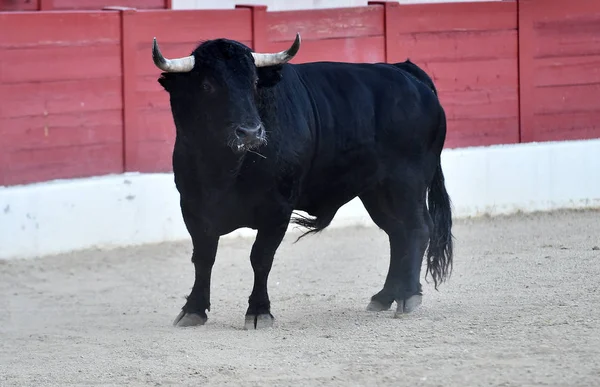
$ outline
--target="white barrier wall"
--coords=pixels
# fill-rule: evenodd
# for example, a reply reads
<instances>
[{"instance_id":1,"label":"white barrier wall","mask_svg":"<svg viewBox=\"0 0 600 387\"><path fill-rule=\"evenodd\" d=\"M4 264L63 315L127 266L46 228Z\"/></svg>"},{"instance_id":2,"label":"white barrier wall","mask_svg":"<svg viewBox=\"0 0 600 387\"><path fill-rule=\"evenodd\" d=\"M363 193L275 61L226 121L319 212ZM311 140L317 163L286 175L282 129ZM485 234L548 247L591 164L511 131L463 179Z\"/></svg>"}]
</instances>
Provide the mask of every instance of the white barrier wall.
<instances>
[{"instance_id":1,"label":"white barrier wall","mask_svg":"<svg viewBox=\"0 0 600 387\"><path fill-rule=\"evenodd\" d=\"M31 257L93 247L102 248L189 239L180 214L178 193L175 188L172 174L126 174L71 180L63 180L15 187L0 187L0 259ZM442 160L447 186L454 208L454 217L505 214L564 208L583 208L600 207L600 139L596 140L522 144L444 150ZM359 200L353 200L339 211L331 226L373 225ZM253 235L254 231L245 229L234 232L230 236Z\"/></svg>"},{"instance_id":2,"label":"white barrier wall","mask_svg":"<svg viewBox=\"0 0 600 387\"><path fill-rule=\"evenodd\" d=\"M259 0L261 1L250 2L250 4L257 4L266 5L270 11L277 11L307 9L334 8L345 7L364 6L368 5L368 0L275 0ZM236 4L249 4L235 0L221 0L217 2L210 0L172 0L172 9L230 9L234 8ZM400 0L397 2L406 4L413 3L430 3L451 2L484 1L503 1L501 0Z\"/></svg>"}]
</instances>

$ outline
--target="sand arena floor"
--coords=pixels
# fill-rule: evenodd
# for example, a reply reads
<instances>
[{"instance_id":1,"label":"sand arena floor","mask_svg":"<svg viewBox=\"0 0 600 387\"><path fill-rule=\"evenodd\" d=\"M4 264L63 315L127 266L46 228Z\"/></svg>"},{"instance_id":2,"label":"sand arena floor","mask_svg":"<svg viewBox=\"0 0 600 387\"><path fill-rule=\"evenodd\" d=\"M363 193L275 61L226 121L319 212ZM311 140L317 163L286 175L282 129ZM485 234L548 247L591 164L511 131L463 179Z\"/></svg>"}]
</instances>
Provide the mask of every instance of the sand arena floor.
<instances>
[{"instance_id":1,"label":"sand arena floor","mask_svg":"<svg viewBox=\"0 0 600 387\"><path fill-rule=\"evenodd\" d=\"M371 295L382 287L388 263L388 248L386 234L374 228L333 229L293 244L294 235L288 235L279 250L270 279L270 294L276 322L272 330L243 331L244 315L253 280L248 256L251 239L222 240L213 275L212 307L206 327L175 328L171 325L193 283L190 242L173 243L107 251L86 251L32 260L0 261L0 386L128 385L133 386L178 385L211 386L482 386L600 386L600 211L552 213L457 221L455 227L456 251L453 277L436 292L431 284L425 284L422 308L402 319L392 319L393 311L374 313L364 311Z\"/></svg>"}]
</instances>

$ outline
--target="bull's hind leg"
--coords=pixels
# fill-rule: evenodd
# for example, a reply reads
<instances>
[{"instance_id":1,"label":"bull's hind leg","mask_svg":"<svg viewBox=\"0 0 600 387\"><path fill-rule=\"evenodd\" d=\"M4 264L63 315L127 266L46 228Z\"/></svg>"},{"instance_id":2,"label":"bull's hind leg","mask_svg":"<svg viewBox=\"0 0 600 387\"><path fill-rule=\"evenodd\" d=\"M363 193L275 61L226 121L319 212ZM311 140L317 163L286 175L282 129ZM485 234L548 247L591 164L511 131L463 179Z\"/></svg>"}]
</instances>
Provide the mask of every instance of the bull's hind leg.
<instances>
[{"instance_id":1,"label":"bull's hind leg","mask_svg":"<svg viewBox=\"0 0 600 387\"><path fill-rule=\"evenodd\" d=\"M425 188L418 189L410 184L403 184L392 182L380 186L361 195L360 198L373 221L388 234L390 245L390 261L388 273L382 290L373 296L366 310L375 311L388 310L395 300L397 304L395 318L412 311L421 304L422 292L420 281L420 274L422 261L429 237L430 221L424 202Z\"/></svg>"}]
</instances>

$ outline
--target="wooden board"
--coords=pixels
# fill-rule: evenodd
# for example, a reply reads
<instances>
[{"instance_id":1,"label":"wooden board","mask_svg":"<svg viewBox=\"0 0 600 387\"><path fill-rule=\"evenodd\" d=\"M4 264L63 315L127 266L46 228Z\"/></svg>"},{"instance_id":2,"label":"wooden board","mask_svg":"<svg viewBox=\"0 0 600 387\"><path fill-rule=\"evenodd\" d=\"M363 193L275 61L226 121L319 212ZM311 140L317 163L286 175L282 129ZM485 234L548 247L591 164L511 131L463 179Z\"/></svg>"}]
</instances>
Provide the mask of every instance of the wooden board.
<instances>
[{"instance_id":1,"label":"wooden board","mask_svg":"<svg viewBox=\"0 0 600 387\"><path fill-rule=\"evenodd\" d=\"M264 34L266 42L258 42L265 51L278 51L289 47L295 38L297 32L301 33L302 41L301 49L291 63L301 63L313 61L378 62L385 62L385 8L379 4L363 7L306 10L300 11L266 12L265 24L262 28L267 32Z\"/></svg>"},{"instance_id":2,"label":"wooden board","mask_svg":"<svg viewBox=\"0 0 600 387\"><path fill-rule=\"evenodd\" d=\"M326 9L317 9L297 11L266 12L266 27L268 40L272 42L293 41L297 32L301 34L303 41L374 36L383 36L385 28L384 23L384 8L380 6L361 7Z\"/></svg>"},{"instance_id":3,"label":"wooden board","mask_svg":"<svg viewBox=\"0 0 600 387\"><path fill-rule=\"evenodd\" d=\"M518 40L516 2L459 3L403 5L389 8L394 22L388 25L388 37L387 54L389 62L399 62L408 59L420 66L431 76L435 83L448 118L447 147L481 146L502 143L514 143L519 141Z\"/></svg>"},{"instance_id":4,"label":"wooden board","mask_svg":"<svg viewBox=\"0 0 600 387\"><path fill-rule=\"evenodd\" d=\"M35 11L39 9L38 0L0 0L0 11Z\"/></svg>"},{"instance_id":5,"label":"wooden board","mask_svg":"<svg viewBox=\"0 0 600 387\"><path fill-rule=\"evenodd\" d=\"M122 171L122 104L120 46L120 24L117 12L101 12L45 13L0 13L0 55L2 59L0 71L0 137L4 139L0 143L0 185L22 184L58 178L70 178L91 176ZM21 28L25 25L35 25L37 28Z\"/></svg>"},{"instance_id":6,"label":"wooden board","mask_svg":"<svg viewBox=\"0 0 600 387\"><path fill-rule=\"evenodd\" d=\"M58 10L95 10L110 6L128 7L140 9L166 9L166 4L165 0L120 0L116 1L104 0L52 0L53 9Z\"/></svg>"},{"instance_id":7,"label":"wooden board","mask_svg":"<svg viewBox=\"0 0 600 387\"><path fill-rule=\"evenodd\" d=\"M600 98L600 13L600 2L593 0L582 0L570 1L566 7L564 1L550 0L523 0L520 4L520 36L521 58L520 64L521 82L521 122L522 138L523 142L599 138L600 134Z\"/></svg>"},{"instance_id":8,"label":"wooden board","mask_svg":"<svg viewBox=\"0 0 600 387\"><path fill-rule=\"evenodd\" d=\"M367 62L372 63L381 62L385 62L385 40L383 36L373 36L369 37L364 37L333 39L328 39L309 41L303 42L300 50L291 63L303 63L315 61ZM287 48L293 43L291 41L285 42L270 43L267 47L269 51L279 51Z\"/></svg>"},{"instance_id":9,"label":"wooden board","mask_svg":"<svg viewBox=\"0 0 600 387\"><path fill-rule=\"evenodd\" d=\"M121 0L117 1L103 0L0 0L0 11L26 11L49 10L100 10L108 6L113 6L128 7L142 9L163 9L167 8L167 1L163 0Z\"/></svg>"}]
</instances>

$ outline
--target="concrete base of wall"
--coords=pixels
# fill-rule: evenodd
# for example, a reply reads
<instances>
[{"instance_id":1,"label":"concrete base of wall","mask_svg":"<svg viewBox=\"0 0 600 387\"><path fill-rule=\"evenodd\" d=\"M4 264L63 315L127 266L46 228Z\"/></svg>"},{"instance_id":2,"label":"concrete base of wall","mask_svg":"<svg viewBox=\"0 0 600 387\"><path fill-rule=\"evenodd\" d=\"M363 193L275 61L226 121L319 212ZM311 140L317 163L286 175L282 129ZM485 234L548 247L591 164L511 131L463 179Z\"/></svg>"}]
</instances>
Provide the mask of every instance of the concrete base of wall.
<instances>
[{"instance_id":1,"label":"concrete base of wall","mask_svg":"<svg viewBox=\"0 0 600 387\"><path fill-rule=\"evenodd\" d=\"M0 259L33 257L95 247L103 248L188 239L188 234L181 218L178 193L174 185L172 174L140 174L134 173L72 180L61 180L23 186L0 187ZM522 144L445 150L442 159L447 186L454 208L454 217L508 214L518 212L544 211L565 208L585 208L600 207L600 139L596 140ZM331 226L373 225L359 200L355 199L339 211ZM254 235L254 230L241 229L227 236Z\"/></svg>"}]
</instances>

